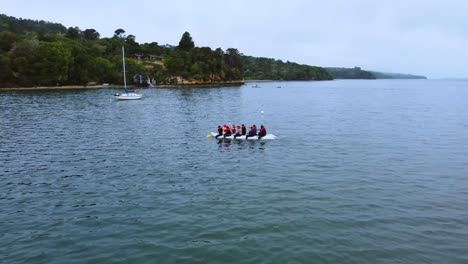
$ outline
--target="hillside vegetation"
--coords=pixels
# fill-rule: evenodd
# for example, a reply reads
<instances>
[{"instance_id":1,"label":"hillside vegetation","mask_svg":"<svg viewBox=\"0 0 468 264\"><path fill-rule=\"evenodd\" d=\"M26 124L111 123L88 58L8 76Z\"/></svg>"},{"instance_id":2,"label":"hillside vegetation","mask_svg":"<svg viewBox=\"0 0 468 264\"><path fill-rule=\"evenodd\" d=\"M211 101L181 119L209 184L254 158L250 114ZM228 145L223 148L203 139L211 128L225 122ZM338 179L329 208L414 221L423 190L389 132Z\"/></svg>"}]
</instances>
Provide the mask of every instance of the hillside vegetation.
<instances>
[{"instance_id":1,"label":"hillside vegetation","mask_svg":"<svg viewBox=\"0 0 468 264\"><path fill-rule=\"evenodd\" d=\"M250 80L332 80L333 78L324 68L320 67L299 64L287 61L288 62L267 58L259 58L248 56L242 56L242 60L244 68L244 78Z\"/></svg>"},{"instance_id":2,"label":"hillside vegetation","mask_svg":"<svg viewBox=\"0 0 468 264\"><path fill-rule=\"evenodd\" d=\"M126 48L126 71L130 80L134 79L139 85L145 85L147 80L160 84L172 84L196 82L209 83L229 82L244 79L299 80L327 80L332 78L323 68L269 59L245 56L233 47L224 50L220 48L196 47L189 32L185 32L177 46L161 45L156 42L138 44L134 35L128 34L122 29L117 29L111 38L101 38L99 33L94 29L67 28L61 24L27 19L20 19L0 14L0 87L74 85L85 85L93 83L122 84L121 46Z\"/></svg>"}]
</instances>

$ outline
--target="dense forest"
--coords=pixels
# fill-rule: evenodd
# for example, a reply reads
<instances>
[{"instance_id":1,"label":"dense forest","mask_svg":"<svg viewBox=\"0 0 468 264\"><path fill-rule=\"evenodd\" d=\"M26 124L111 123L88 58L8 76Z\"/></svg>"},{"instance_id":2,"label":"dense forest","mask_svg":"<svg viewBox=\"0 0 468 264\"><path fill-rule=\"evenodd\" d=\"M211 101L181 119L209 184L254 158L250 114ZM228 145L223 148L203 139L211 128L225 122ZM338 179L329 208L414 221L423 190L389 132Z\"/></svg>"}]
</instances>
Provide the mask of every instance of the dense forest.
<instances>
[{"instance_id":1,"label":"dense forest","mask_svg":"<svg viewBox=\"0 0 468 264\"><path fill-rule=\"evenodd\" d=\"M305 65L300 65L300 64L267 58L259 58L248 56L242 56L242 60L244 68L244 78L250 80L329 80L333 79L329 73L320 67Z\"/></svg>"},{"instance_id":2,"label":"dense forest","mask_svg":"<svg viewBox=\"0 0 468 264\"><path fill-rule=\"evenodd\" d=\"M94 29L67 28L61 24L35 20L17 18L0 14L0 87L74 85L86 85L107 83L114 84L123 84L122 78L121 47L125 47L126 55L126 74L136 83L145 85L148 80L152 83L165 84L225 82L236 81L244 79L299 80L327 80L333 78L322 68L268 59L245 56L234 48L229 48L224 51L220 48L213 50L208 47L196 47L189 32L185 32L177 46L160 45L156 42L139 44L136 40L136 36L128 34L122 29L117 29L111 38L101 38L99 33Z\"/></svg>"}]
</instances>

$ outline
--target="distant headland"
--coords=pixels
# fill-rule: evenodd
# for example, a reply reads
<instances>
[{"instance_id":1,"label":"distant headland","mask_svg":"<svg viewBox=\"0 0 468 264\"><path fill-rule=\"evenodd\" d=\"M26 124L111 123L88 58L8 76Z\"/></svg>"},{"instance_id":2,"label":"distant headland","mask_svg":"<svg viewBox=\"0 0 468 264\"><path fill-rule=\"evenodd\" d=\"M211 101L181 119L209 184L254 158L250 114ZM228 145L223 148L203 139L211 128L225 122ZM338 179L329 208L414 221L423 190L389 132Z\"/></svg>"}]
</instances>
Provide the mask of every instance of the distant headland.
<instances>
[{"instance_id":1,"label":"distant headland","mask_svg":"<svg viewBox=\"0 0 468 264\"><path fill-rule=\"evenodd\" d=\"M326 67L325 69L329 74L333 76L334 79L427 79L427 77L418 75L407 74L395 73L386 73L374 71L369 71L363 70L359 67L350 68L334 67Z\"/></svg>"}]
</instances>

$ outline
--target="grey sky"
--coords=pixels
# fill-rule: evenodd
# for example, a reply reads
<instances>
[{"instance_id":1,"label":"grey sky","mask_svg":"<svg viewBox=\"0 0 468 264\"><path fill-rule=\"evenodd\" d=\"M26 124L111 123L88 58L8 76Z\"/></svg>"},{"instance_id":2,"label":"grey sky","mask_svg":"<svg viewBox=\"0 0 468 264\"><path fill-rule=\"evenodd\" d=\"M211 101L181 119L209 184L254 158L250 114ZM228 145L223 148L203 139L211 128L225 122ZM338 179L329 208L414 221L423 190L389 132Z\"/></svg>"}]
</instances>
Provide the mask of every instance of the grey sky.
<instances>
[{"instance_id":1,"label":"grey sky","mask_svg":"<svg viewBox=\"0 0 468 264\"><path fill-rule=\"evenodd\" d=\"M131 1L87 0L75 1L45 0L41 1L31 0L0 0L0 12L11 16L57 22L68 26L77 26L83 29L94 28L104 37L111 37L116 28L123 28L127 34L134 34L139 43L156 41L161 44L177 44L184 31L190 32L197 46L221 47L225 49L232 47L247 55L268 57L320 66L360 67L371 70L419 74L433 78L450 77L468 77L468 0L433 1L429 0L398 0L388 1L354 0L305 1L297 0L282 1L244 0L229 1L211 0L187 1L153 1L149 0Z\"/></svg>"}]
</instances>

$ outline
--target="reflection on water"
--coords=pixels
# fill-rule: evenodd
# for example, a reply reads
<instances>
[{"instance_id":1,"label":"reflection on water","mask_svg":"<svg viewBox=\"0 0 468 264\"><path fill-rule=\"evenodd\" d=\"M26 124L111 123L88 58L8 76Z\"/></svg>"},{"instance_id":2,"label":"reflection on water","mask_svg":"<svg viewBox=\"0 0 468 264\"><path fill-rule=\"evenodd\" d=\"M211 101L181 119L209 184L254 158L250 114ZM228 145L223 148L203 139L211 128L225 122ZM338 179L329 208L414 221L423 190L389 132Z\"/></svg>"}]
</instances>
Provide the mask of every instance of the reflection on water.
<instances>
[{"instance_id":1,"label":"reflection on water","mask_svg":"<svg viewBox=\"0 0 468 264\"><path fill-rule=\"evenodd\" d=\"M224 152L225 151L229 151L230 149L237 150L249 149L250 150L257 150L264 151L267 144L268 146L268 142L264 141L254 140L235 140L237 141L229 140L216 139L219 146L220 151ZM252 152L253 155L256 152Z\"/></svg>"}]
</instances>

